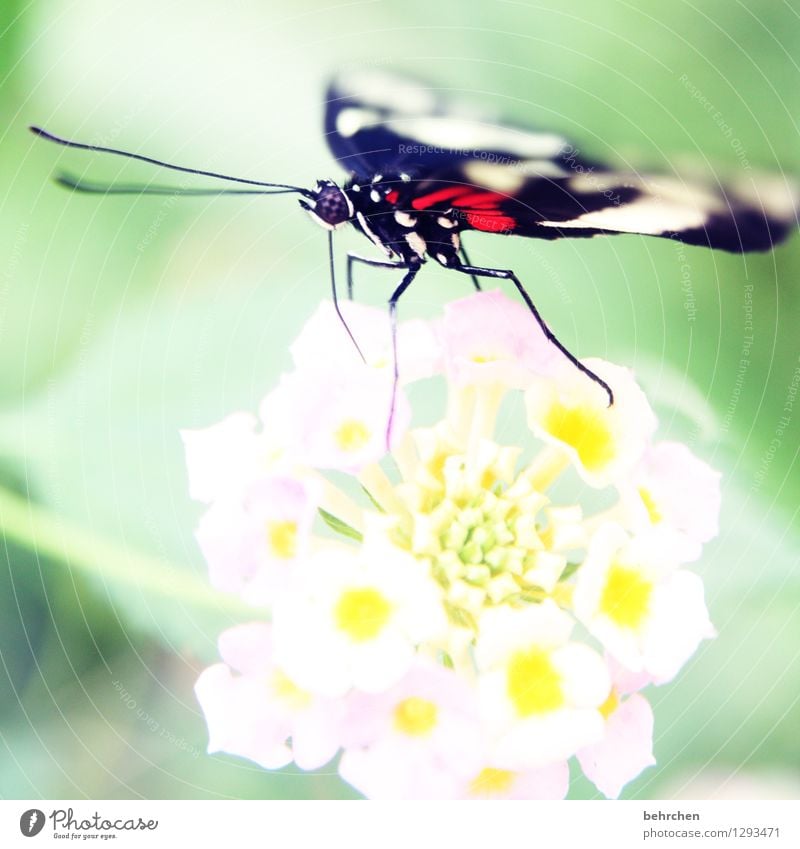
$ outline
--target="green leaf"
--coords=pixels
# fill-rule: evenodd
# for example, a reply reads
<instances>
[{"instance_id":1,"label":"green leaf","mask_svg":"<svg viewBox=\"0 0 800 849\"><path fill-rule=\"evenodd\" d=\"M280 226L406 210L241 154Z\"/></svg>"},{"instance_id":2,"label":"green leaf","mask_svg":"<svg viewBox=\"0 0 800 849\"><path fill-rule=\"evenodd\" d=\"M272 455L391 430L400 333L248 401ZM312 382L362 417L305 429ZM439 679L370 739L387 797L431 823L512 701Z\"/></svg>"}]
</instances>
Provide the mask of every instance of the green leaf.
<instances>
[{"instance_id":1,"label":"green leaf","mask_svg":"<svg viewBox=\"0 0 800 849\"><path fill-rule=\"evenodd\" d=\"M576 573L582 564L579 562L568 562L566 565L559 578L559 581L566 581Z\"/></svg>"},{"instance_id":2,"label":"green leaf","mask_svg":"<svg viewBox=\"0 0 800 849\"><path fill-rule=\"evenodd\" d=\"M198 619L204 619L216 629L257 616L257 612L234 597L213 590L203 575L180 569L165 559L148 555L80 527L47 509L7 490L0 489L0 533L5 543L12 542L32 550L44 562L53 561L61 563L71 571L89 577L114 598L127 598L126 608L129 614L140 621L151 615L163 635L183 636L191 624L197 627Z\"/></svg>"},{"instance_id":3,"label":"green leaf","mask_svg":"<svg viewBox=\"0 0 800 849\"><path fill-rule=\"evenodd\" d=\"M362 485L361 489L366 495L373 506L373 507L381 513L385 513L385 510L368 489Z\"/></svg>"},{"instance_id":4,"label":"green leaf","mask_svg":"<svg viewBox=\"0 0 800 849\"><path fill-rule=\"evenodd\" d=\"M329 527L337 533L343 536L354 540L358 542L363 542L363 534L339 518L320 507L318 511L321 517Z\"/></svg>"}]
</instances>

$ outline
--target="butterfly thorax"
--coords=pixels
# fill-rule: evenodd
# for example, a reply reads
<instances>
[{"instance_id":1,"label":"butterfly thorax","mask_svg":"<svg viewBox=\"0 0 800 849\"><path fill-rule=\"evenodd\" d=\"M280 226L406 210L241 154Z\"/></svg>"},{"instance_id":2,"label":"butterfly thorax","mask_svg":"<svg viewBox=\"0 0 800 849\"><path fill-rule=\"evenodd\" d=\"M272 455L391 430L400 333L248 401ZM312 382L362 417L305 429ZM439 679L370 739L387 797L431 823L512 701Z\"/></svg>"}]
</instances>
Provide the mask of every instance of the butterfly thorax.
<instances>
[{"instance_id":1,"label":"butterfly thorax","mask_svg":"<svg viewBox=\"0 0 800 849\"><path fill-rule=\"evenodd\" d=\"M369 183L350 181L344 189L354 208L353 225L388 256L412 265L422 263L429 255L445 266L455 264L460 246L458 217L450 210L418 210L413 204L419 193L419 184L413 182L407 174L379 175Z\"/></svg>"}]
</instances>

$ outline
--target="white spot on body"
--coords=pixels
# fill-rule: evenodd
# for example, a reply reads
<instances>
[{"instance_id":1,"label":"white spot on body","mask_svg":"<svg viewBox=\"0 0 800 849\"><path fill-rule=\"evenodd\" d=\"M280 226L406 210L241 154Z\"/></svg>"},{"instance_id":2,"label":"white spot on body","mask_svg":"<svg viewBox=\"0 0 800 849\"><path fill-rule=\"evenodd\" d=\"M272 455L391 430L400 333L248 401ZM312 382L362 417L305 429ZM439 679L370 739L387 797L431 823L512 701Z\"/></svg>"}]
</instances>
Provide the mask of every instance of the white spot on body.
<instances>
[{"instance_id":1,"label":"white spot on body","mask_svg":"<svg viewBox=\"0 0 800 849\"><path fill-rule=\"evenodd\" d=\"M416 232L412 232L405 235L405 239L414 252L421 258L424 258L427 247L425 240Z\"/></svg>"},{"instance_id":2,"label":"white spot on body","mask_svg":"<svg viewBox=\"0 0 800 849\"><path fill-rule=\"evenodd\" d=\"M460 235L456 232L451 233L451 242L453 246L456 251L460 249L461 242L460 241Z\"/></svg>"},{"instance_id":3,"label":"white spot on body","mask_svg":"<svg viewBox=\"0 0 800 849\"><path fill-rule=\"evenodd\" d=\"M437 223L442 227L448 229L452 229L457 226L457 222L445 216L439 216L437 219Z\"/></svg>"},{"instance_id":4,"label":"white spot on body","mask_svg":"<svg viewBox=\"0 0 800 849\"><path fill-rule=\"evenodd\" d=\"M381 200L381 196L377 190L373 189L370 193L370 198L372 201L377 203Z\"/></svg>"},{"instance_id":5,"label":"white spot on body","mask_svg":"<svg viewBox=\"0 0 800 849\"><path fill-rule=\"evenodd\" d=\"M411 176L406 173L401 173L400 176L400 180L401 178L402 182L406 182L406 183L411 181Z\"/></svg>"},{"instance_id":6,"label":"white spot on body","mask_svg":"<svg viewBox=\"0 0 800 849\"><path fill-rule=\"evenodd\" d=\"M391 251L370 228L364 215L360 211L356 213L356 217L362 229L369 239L388 256L392 255Z\"/></svg>"},{"instance_id":7,"label":"white spot on body","mask_svg":"<svg viewBox=\"0 0 800 849\"><path fill-rule=\"evenodd\" d=\"M411 228L415 226L417 219L416 217L402 211L396 211L393 216L397 222L403 226Z\"/></svg>"}]
</instances>

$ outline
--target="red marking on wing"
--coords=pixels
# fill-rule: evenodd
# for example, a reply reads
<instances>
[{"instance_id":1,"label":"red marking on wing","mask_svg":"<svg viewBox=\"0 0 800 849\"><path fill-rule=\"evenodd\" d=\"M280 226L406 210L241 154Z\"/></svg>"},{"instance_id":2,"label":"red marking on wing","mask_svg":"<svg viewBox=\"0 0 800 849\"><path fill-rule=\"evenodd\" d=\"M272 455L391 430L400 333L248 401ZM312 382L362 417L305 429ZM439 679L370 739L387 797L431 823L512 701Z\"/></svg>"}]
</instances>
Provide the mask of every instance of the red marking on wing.
<instances>
[{"instance_id":1,"label":"red marking on wing","mask_svg":"<svg viewBox=\"0 0 800 849\"><path fill-rule=\"evenodd\" d=\"M386 200L392 205L396 204L399 199L399 192L396 190L390 190L386 195Z\"/></svg>"},{"instance_id":2,"label":"red marking on wing","mask_svg":"<svg viewBox=\"0 0 800 849\"><path fill-rule=\"evenodd\" d=\"M468 222L473 228L486 232L493 232L512 231L516 228L517 222L513 217L504 214L498 210L487 210L489 209L472 212L465 212L465 216Z\"/></svg>"},{"instance_id":3,"label":"red marking on wing","mask_svg":"<svg viewBox=\"0 0 800 849\"><path fill-rule=\"evenodd\" d=\"M412 207L417 210L425 210L435 205L440 202L451 200L466 193L471 193L472 191L469 187L461 185L456 185L440 189L427 195L423 195L412 200Z\"/></svg>"},{"instance_id":4,"label":"red marking on wing","mask_svg":"<svg viewBox=\"0 0 800 849\"><path fill-rule=\"evenodd\" d=\"M506 196L495 192L479 191L470 191L468 194L461 196L454 200L454 205L460 208L497 209Z\"/></svg>"},{"instance_id":5,"label":"red marking on wing","mask_svg":"<svg viewBox=\"0 0 800 849\"><path fill-rule=\"evenodd\" d=\"M517 225L516 219L504 213L499 206L508 196L495 192L475 189L469 186L458 185L446 187L412 200L412 207L417 210L424 210L441 203L448 201L456 208L460 210L471 227L486 232L494 232L513 231Z\"/></svg>"},{"instance_id":6,"label":"red marking on wing","mask_svg":"<svg viewBox=\"0 0 800 849\"><path fill-rule=\"evenodd\" d=\"M500 204L506 199L505 195L496 192L477 190L460 196L453 201L454 206L462 210L469 225L478 230L486 232L500 232L514 230L517 224L516 219L504 213L500 208Z\"/></svg>"}]
</instances>

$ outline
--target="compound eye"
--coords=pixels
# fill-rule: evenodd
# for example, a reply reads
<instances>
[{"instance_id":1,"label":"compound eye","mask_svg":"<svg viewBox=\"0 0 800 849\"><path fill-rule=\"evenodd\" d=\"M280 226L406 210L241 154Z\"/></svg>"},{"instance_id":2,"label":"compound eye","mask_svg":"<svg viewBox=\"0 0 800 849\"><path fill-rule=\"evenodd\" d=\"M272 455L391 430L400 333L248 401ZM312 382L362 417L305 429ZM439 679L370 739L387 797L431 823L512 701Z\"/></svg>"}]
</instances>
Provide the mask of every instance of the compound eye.
<instances>
[{"instance_id":1,"label":"compound eye","mask_svg":"<svg viewBox=\"0 0 800 849\"><path fill-rule=\"evenodd\" d=\"M352 217L352 208L345 194L338 188L332 187L320 194L315 207L315 211L318 216L326 222L334 226L345 222Z\"/></svg>"}]
</instances>

